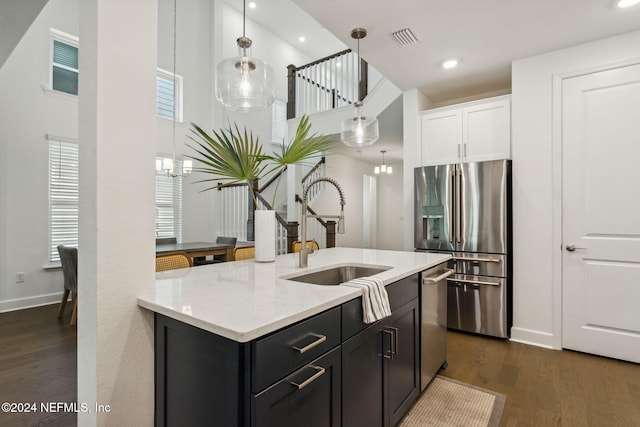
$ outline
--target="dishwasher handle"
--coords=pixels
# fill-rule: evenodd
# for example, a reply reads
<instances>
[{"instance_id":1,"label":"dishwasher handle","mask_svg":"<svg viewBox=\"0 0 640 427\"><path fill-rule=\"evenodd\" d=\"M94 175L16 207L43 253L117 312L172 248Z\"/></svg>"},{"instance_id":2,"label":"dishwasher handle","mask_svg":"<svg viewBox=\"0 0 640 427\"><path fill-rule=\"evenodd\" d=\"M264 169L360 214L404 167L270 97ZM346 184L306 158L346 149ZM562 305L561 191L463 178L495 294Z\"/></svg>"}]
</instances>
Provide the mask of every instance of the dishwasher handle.
<instances>
[{"instance_id":1,"label":"dishwasher handle","mask_svg":"<svg viewBox=\"0 0 640 427\"><path fill-rule=\"evenodd\" d=\"M430 284L434 284L454 274L454 270L452 269L445 269L445 272L438 276L434 277L424 277L423 280L423 284L425 285Z\"/></svg>"}]
</instances>

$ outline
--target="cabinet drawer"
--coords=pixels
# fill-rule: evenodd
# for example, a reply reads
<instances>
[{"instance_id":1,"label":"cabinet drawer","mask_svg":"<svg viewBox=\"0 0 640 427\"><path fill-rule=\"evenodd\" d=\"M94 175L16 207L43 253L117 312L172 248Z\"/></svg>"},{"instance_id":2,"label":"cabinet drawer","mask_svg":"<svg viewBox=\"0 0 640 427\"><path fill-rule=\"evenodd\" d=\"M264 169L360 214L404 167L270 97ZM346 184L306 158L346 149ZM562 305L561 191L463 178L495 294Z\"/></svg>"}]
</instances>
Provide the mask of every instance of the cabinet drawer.
<instances>
[{"instance_id":1,"label":"cabinet drawer","mask_svg":"<svg viewBox=\"0 0 640 427\"><path fill-rule=\"evenodd\" d=\"M310 427L339 427L341 423L341 355L340 348L338 347L299 369L260 393L252 395L252 427L297 427L301 426Z\"/></svg>"},{"instance_id":2,"label":"cabinet drawer","mask_svg":"<svg viewBox=\"0 0 640 427\"><path fill-rule=\"evenodd\" d=\"M297 324L286 328L269 336L252 343L251 363L252 369L252 378L251 389L253 393L257 393L273 383L327 351L340 344L340 307L336 307Z\"/></svg>"},{"instance_id":3,"label":"cabinet drawer","mask_svg":"<svg viewBox=\"0 0 640 427\"><path fill-rule=\"evenodd\" d=\"M418 297L419 293L419 284L418 275L415 274L388 285L386 287L392 312L401 306ZM359 332L363 330L370 325L363 322L362 299L363 298L359 297L342 305L342 340L344 341Z\"/></svg>"}]
</instances>

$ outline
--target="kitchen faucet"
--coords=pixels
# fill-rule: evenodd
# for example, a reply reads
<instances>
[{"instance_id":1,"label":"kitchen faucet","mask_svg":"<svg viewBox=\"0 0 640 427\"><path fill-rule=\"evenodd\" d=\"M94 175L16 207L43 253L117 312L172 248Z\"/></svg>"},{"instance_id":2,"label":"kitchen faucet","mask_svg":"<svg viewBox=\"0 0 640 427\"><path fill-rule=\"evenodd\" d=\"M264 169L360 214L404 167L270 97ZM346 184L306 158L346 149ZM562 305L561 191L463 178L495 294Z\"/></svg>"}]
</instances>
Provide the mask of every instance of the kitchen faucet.
<instances>
[{"instance_id":1,"label":"kitchen faucet","mask_svg":"<svg viewBox=\"0 0 640 427\"><path fill-rule=\"evenodd\" d=\"M303 192L301 228L301 248L299 254L299 267L303 268L308 266L308 254L313 252L313 248L308 248L306 244L307 224L307 217L320 218L338 218L337 232L340 234L344 234L344 212L345 198L341 187L334 179L326 177L321 177L310 182ZM333 185L338 191L340 198L341 211L339 215L311 215L307 214L307 197L309 189L314 185L321 182L327 182Z\"/></svg>"}]
</instances>

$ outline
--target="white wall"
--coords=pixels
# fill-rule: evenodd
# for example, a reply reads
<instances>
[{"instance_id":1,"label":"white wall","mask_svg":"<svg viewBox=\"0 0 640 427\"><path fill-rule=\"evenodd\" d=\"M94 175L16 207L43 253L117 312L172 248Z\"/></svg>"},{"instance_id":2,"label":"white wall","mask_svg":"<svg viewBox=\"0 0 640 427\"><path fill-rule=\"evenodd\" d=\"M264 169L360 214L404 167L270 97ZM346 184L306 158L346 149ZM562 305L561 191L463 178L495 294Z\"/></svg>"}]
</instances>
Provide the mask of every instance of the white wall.
<instances>
[{"instance_id":1,"label":"white wall","mask_svg":"<svg viewBox=\"0 0 640 427\"><path fill-rule=\"evenodd\" d=\"M561 122L559 107L559 90L554 88L554 79L567 75L619 64L640 58L640 31L577 46L514 62L512 71L512 139L513 178L514 250L514 324L511 339L561 349L561 217L561 142L558 128Z\"/></svg>"},{"instance_id":2,"label":"white wall","mask_svg":"<svg viewBox=\"0 0 640 427\"><path fill-rule=\"evenodd\" d=\"M177 2L176 73L183 77L183 122L176 124L176 155L180 158L186 154L194 154L186 145L190 141L187 137L190 133L190 123L194 122L206 129L211 127L211 104L209 95L213 86L211 66L212 36L209 26L211 11L210 0L191 0L187 2ZM214 192L199 193L205 186L193 183L200 178L192 176L183 180L183 241L209 241L215 238L216 232L215 217ZM173 0L158 0L158 68L173 72ZM172 121L158 118L157 123L158 140L157 153L172 155Z\"/></svg>"},{"instance_id":3,"label":"white wall","mask_svg":"<svg viewBox=\"0 0 640 427\"><path fill-rule=\"evenodd\" d=\"M62 274L60 270L43 270L47 259L48 237L48 147L45 134L78 139L78 98L45 91L41 88L49 85L50 27L78 36L78 0L50 0L0 70L0 107L1 114L0 145L3 155L0 160L2 184L0 190L0 311L59 301L61 294ZM176 125L176 151L178 158L192 151L187 147L190 123L194 122L206 129L217 128L235 122L241 127L246 126L259 136L266 152L271 152L271 111L250 114L230 113L223 110L213 96L213 74L219 57L235 56L237 52L235 40L241 31L241 14L228 7L220 0L192 0L188 2L178 2L177 19L177 74L184 76L184 122ZM183 183L183 240L214 240L219 228L219 204L217 191L200 192L207 184L195 183L204 177L195 173ZM248 20L246 33L254 39L254 55L271 63L276 73L277 98L286 99L286 66L290 63L308 63L311 59L287 43ZM173 1L158 0L158 67L169 71L173 70ZM172 154L172 121L157 118L157 153ZM15 272L25 272L25 283L15 284ZM223 56L212 47L219 45L224 48ZM223 23L212 28L211 22Z\"/></svg>"},{"instance_id":4,"label":"white wall","mask_svg":"<svg viewBox=\"0 0 640 427\"><path fill-rule=\"evenodd\" d=\"M402 227L404 244L402 249L410 251L414 250L414 168L420 166L419 162L421 157L420 134L420 124L418 112L431 107L432 103L429 99L416 89L412 89L403 93L403 157L404 161L403 174L403 186L404 190L402 207L403 217L403 222Z\"/></svg>"},{"instance_id":5,"label":"white wall","mask_svg":"<svg viewBox=\"0 0 640 427\"><path fill-rule=\"evenodd\" d=\"M48 145L46 134L78 139L78 106L76 97L48 92L42 89L49 86L51 27L73 35L78 35L78 2L74 0L50 0L0 70L0 108L2 119L0 142L3 163L2 172L0 227L3 235L0 244L0 311L40 304L59 300L62 287L62 275L60 271L44 271L48 254ZM15 283L15 272L25 272L25 283Z\"/></svg>"},{"instance_id":6,"label":"white wall","mask_svg":"<svg viewBox=\"0 0 640 427\"><path fill-rule=\"evenodd\" d=\"M404 179L403 172L403 163L392 163L388 164L393 168L393 173L376 175L378 184L377 185L378 191L377 240L376 249L399 250L404 250L403 231L405 216L401 207L403 203L405 189L403 183Z\"/></svg>"},{"instance_id":7,"label":"white wall","mask_svg":"<svg viewBox=\"0 0 640 427\"><path fill-rule=\"evenodd\" d=\"M363 247L363 182L362 175L371 174L373 168L370 164L338 154L332 154L326 157L326 176L335 179L342 187L345 197L345 234L336 234L336 247ZM327 184L325 192L310 206L319 214L335 215L340 213L339 194L331 184Z\"/></svg>"},{"instance_id":8,"label":"white wall","mask_svg":"<svg viewBox=\"0 0 640 427\"><path fill-rule=\"evenodd\" d=\"M7 167L2 169L6 185L2 187L2 214L0 218L1 230L6 233L0 244L0 311L58 301L61 294L62 273L58 270L43 270L47 260L48 237L48 145L44 135L49 134L74 139L78 139L78 98L43 90L49 85L50 27L78 36L78 1L50 0L0 70L0 106L3 123L0 142ZM190 122L196 122L209 128L211 121L210 87L212 83L209 54L211 41L209 25L210 7L208 0L195 0L187 3L178 1L177 24L177 73L184 77L184 122L176 126L176 152L179 157L187 152L185 144ZM203 188L191 183L194 178L184 180L183 191L183 239L188 240L210 240L216 236L216 228L210 224L216 216L212 193L198 193ZM159 29L158 66L170 72L173 68L173 3L169 0L159 0ZM157 152L167 154L172 152L172 121L157 118ZM25 283L15 284L15 272L25 272Z\"/></svg>"}]
</instances>

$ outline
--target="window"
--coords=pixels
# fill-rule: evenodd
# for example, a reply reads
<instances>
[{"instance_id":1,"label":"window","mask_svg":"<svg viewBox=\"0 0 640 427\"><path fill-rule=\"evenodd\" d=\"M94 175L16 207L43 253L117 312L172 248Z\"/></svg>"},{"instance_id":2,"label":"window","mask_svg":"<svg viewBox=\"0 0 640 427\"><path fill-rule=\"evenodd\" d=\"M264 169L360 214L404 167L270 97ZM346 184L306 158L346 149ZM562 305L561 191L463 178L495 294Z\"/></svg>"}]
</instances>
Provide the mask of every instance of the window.
<instances>
[{"instance_id":1,"label":"window","mask_svg":"<svg viewBox=\"0 0 640 427\"><path fill-rule=\"evenodd\" d=\"M73 95L78 95L79 56L78 47L78 38L52 29L52 46L51 69L51 89L57 91L67 93Z\"/></svg>"},{"instance_id":2,"label":"window","mask_svg":"<svg viewBox=\"0 0 640 427\"><path fill-rule=\"evenodd\" d=\"M175 99L175 107L174 104L174 74L170 72L161 69L157 69L157 100L156 104L157 116L171 120L173 120L175 115L175 121L182 122L182 77L178 75L175 76L175 84L176 88Z\"/></svg>"},{"instance_id":3,"label":"window","mask_svg":"<svg viewBox=\"0 0 640 427\"><path fill-rule=\"evenodd\" d=\"M57 250L58 245L63 244L77 247L78 243L78 147L77 143L53 137L48 137L49 143L49 253L48 260L50 264L59 264L60 260Z\"/></svg>"},{"instance_id":4,"label":"window","mask_svg":"<svg viewBox=\"0 0 640 427\"><path fill-rule=\"evenodd\" d=\"M78 247L78 143L63 138L48 136L49 144L49 251L48 260L50 265L58 265L60 261L57 249L58 245L62 244ZM182 241L182 179L180 175L174 178L159 174L156 179L156 237L176 237L178 241ZM178 173L182 172L182 162L178 161L177 169Z\"/></svg>"},{"instance_id":5,"label":"window","mask_svg":"<svg viewBox=\"0 0 640 427\"><path fill-rule=\"evenodd\" d=\"M182 161L177 160L176 169L178 176L172 177L162 174L156 176L156 238L175 237L179 243L182 239L182 184L183 180L181 175L182 171Z\"/></svg>"},{"instance_id":6,"label":"window","mask_svg":"<svg viewBox=\"0 0 640 427\"><path fill-rule=\"evenodd\" d=\"M276 99L272 105L272 143L281 145L288 142L288 128L286 116L286 103Z\"/></svg>"}]
</instances>

